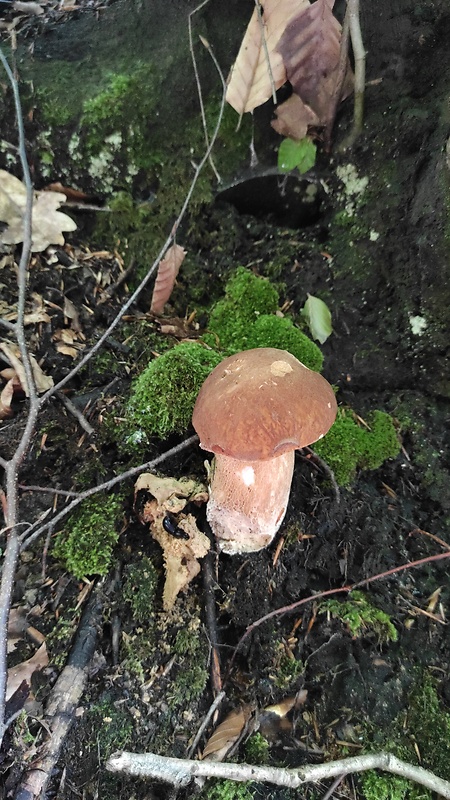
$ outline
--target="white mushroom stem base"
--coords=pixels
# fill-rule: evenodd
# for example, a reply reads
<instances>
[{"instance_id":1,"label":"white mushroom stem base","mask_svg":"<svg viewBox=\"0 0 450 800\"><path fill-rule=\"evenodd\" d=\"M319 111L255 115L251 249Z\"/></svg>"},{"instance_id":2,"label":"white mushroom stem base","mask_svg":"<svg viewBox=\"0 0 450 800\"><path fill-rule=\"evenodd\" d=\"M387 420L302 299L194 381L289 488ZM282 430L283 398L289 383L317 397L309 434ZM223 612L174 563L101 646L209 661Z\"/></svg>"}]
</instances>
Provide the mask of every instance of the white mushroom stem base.
<instances>
[{"instance_id":1,"label":"white mushroom stem base","mask_svg":"<svg viewBox=\"0 0 450 800\"><path fill-rule=\"evenodd\" d=\"M219 549L228 554L236 554L257 551L268 546L272 541L284 518L289 498L296 452L292 450L272 459L263 461L242 461L223 455L216 455L210 477L210 497L207 507L207 518L215 535Z\"/></svg>"}]
</instances>

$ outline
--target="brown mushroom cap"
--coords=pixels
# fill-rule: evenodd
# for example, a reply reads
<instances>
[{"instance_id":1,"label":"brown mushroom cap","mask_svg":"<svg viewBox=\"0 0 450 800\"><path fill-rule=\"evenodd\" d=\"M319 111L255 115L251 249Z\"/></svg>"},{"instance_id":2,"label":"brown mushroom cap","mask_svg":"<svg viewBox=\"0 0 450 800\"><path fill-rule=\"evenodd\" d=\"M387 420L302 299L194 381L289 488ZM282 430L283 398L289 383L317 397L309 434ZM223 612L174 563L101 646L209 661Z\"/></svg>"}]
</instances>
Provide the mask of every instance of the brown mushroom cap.
<instances>
[{"instance_id":1,"label":"brown mushroom cap","mask_svg":"<svg viewBox=\"0 0 450 800\"><path fill-rule=\"evenodd\" d=\"M267 460L293 449L304 447L318 440L328 431L335 419L337 408L334 392L326 380L318 373L310 370L287 351L271 348L258 348L241 352L225 359L208 376L201 388L193 411L193 425L200 438L200 444L203 449L241 460Z\"/></svg>"}]
</instances>

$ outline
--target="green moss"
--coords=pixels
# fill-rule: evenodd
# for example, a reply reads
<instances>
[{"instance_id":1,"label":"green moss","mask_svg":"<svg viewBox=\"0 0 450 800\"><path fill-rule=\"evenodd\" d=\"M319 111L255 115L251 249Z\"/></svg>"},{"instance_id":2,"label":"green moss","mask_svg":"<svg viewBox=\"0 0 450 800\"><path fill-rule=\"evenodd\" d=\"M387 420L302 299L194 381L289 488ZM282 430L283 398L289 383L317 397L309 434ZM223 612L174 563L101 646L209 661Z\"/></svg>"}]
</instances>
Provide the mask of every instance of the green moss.
<instances>
[{"instance_id":1,"label":"green moss","mask_svg":"<svg viewBox=\"0 0 450 800\"><path fill-rule=\"evenodd\" d=\"M147 436L155 435L164 438L173 432L184 432L190 423L194 404L201 385L212 370L221 360L221 355L196 343L187 343L178 345L151 362L134 383L128 405L127 413L130 427L133 431L128 437L128 444L140 446Z\"/></svg>"},{"instance_id":2,"label":"green moss","mask_svg":"<svg viewBox=\"0 0 450 800\"><path fill-rule=\"evenodd\" d=\"M349 410L339 410L338 415L335 422L326 436L315 444L314 448L318 455L325 460L333 471L338 484L345 486L352 482L358 468L365 469L377 469L386 459L395 457L400 452L400 445L392 418L384 412L375 411L368 415L367 420L371 430L359 426Z\"/></svg>"},{"instance_id":3,"label":"green moss","mask_svg":"<svg viewBox=\"0 0 450 800\"><path fill-rule=\"evenodd\" d=\"M91 741L97 756L103 762L116 750L124 749L132 741L133 731L133 721L131 716L125 709L123 705L117 705L109 697L105 697L88 710L85 725L91 727L93 733Z\"/></svg>"},{"instance_id":4,"label":"green moss","mask_svg":"<svg viewBox=\"0 0 450 800\"><path fill-rule=\"evenodd\" d=\"M450 779L450 712L443 707L438 695L436 681L427 673L419 673L417 682L405 704L406 711L398 716L392 723L387 733L379 728L375 729L368 728L367 734L370 741L370 750L385 750L410 763L417 764L417 751L421 758L420 766L430 770L445 780ZM360 776L364 795L370 800L430 800L432 795L425 788L397 777L370 771Z\"/></svg>"},{"instance_id":5,"label":"green moss","mask_svg":"<svg viewBox=\"0 0 450 800\"><path fill-rule=\"evenodd\" d=\"M158 574L151 560L146 556L141 556L140 561L127 566L124 571L124 576L125 580L122 590L122 595L125 601L130 605L134 622L143 623L148 622L152 614L158 581Z\"/></svg>"},{"instance_id":6,"label":"green moss","mask_svg":"<svg viewBox=\"0 0 450 800\"><path fill-rule=\"evenodd\" d=\"M174 682L169 688L167 700L170 710L180 709L187 706L198 699L203 694L209 678L208 666L208 644L203 632L198 626L198 620L194 618L188 625L177 633L174 650L178 657L178 669ZM183 651L183 645L187 648Z\"/></svg>"},{"instance_id":7,"label":"green moss","mask_svg":"<svg viewBox=\"0 0 450 800\"><path fill-rule=\"evenodd\" d=\"M356 638L372 633L376 635L380 644L390 641L397 641L398 634L388 614L377 608L363 592L353 591L348 600L342 601L336 599L324 600L318 604L318 614L325 613L343 622L348 628L352 636Z\"/></svg>"},{"instance_id":8,"label":"green moss","mask_svg":"<svg viewBox=\"0 0 450 800\"><path fill-rule=\"evenodd\" d=\"M247 342L248 348L257 347L273 347L288 351L309 368L320 372L323 364L323 355L318 346L301 331L287 318L281 318L274 315L262 314L255 322L250 331Z\"/></svg>"},{"instance_id":9,"label":"green moss","mask_svg":"<svg viewBox=\"0 0 450 800\"><path fill-rule=\"evenodd\" d=\"M214 305L211 312L207 329L215 335L208 340L223 349L233 352L248 348L247 342L251 327L261 314L273 314L277 309L279 297L275 287L266 279L256 276L249 270L239 266L232 278L228 282L225 288L225 297Z\"/></svg>"},{"instance_id":10,"label":"green moss","mask_svg":"<svg viewBox=\"0 0 450 800\"><path fill-rule=\"evenodd\" d=\"M209 781L199 796L199 800L253 800L253 793L250 788L252 784L248 782L237 782L229 780L218 780L214 781Z\"/></svg>"},{"instance_id":11,"label":"green moss","mask_svg":"<svg viewBox=\"0 0 450 800\"><path fill-rule=\"evenodd\" d=\"M84 501L78 509L71 514L64 529L58 534L54 550L54 555L64 562L67 569L77 578L95 574L100 575L106 574L109 568L113 549L118 539L119 534L117 529L121 511L122 503L120 498L114 495L107 497L99 494Z\"/></svg>"},{"instance_id":12,"label":"green moss","mask_svg":"<svg viewBox=\"0 0 450 800\"><path fill-rule=\"evenodd\" d=\"M252 735L245 743L245 759L247 763L258 765L267 763L270 749L269 741L260 733L258 732Z\"/></svg>"}]
</instances>

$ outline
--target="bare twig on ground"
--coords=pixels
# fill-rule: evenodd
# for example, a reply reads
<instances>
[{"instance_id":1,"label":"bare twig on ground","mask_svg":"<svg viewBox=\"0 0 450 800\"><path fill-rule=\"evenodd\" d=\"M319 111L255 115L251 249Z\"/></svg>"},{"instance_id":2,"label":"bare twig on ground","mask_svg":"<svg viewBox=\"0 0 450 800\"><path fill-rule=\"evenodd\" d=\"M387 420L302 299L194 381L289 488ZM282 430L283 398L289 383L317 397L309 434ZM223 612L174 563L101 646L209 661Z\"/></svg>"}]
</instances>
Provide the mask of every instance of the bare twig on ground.
<instances>
[{"instance_id":1,"label":"bare twig on ground","mask_svg":"<svg viewBox=\"0 0 450 800\"><path fill-rule=\"evenodd\" d=\"M88 435L92 435L96 432L95 430L86 419L83 414L79 411L69 398L62 392L57 392L57 396L69 412L77 421L80 426Z\"/></svg>"},{"instance_id":2,"label":"bare twig on ground","mask_svg":"<svg viewBox=\"0 0 450 800\"><path fill-rule=\"evenodd\" d=\"M48 737L38 752L37 757L33 759L31 767L25 771L15 795L15 800L36 800L43 797L48 782L57 763L63 742L73 721L76 709L83 694L88 677L88 666L94 654L103 607L102 590L103 582L100 582L89 599L79 624L74 646L65 666L53 687L44 715L45 728L48 732Z\"/></svg>"},{"instance_id":3,"label":"bare twig on ground","mask_svg":"<svg viewBox=\"0 0 450 800\"><path fill-rule=\"evenodd\" d=\"M309 765L291 769L208 761L192 761L174 758L166 758L152 753L140 754L122 752L112 756L106 764L107 769L112 772L124 772L129 775L165 781L177 787L187 786L194 777L213 777L237 781L252 781L269 783L291 789L295 789L305 784L357 772L362 772L373 769L380 769L407 779L424 786L450 800L450 782L444 780L429 771L401 760L389 753L367 754L316 765Z\"/></svg>"},{"instance_id":4,"label":"bare twig on ground","mask_svg":"<svg viewBox=\"0 0 450 800\"><path fill-rule=\"evenodd\" d=\"M219 650L218 651L219 641L217 627L215 605L215 589L217 585L214 563L217 557L216 553L213 551L214 543L214 537L211 530L208 525L208 534L212 545L211 548L203 560L202 567L203 591L206 620L211 651L210 678L214 696L220 695L222 688L222 683Z\"/></svg>"},{"instance_id":5,"label":"bare twig on ground","mask_svg":"<svg viewBox=\"0 0 450 800\"><path fill-rule=\"evenodd\" d=\"M192 758L204 732L206 729L210 721L214 716L216 712L226 695L224 691L221 691L215 698L208 711L188 750L187 755L188 759Z\"/></svg>"}]
</instances>

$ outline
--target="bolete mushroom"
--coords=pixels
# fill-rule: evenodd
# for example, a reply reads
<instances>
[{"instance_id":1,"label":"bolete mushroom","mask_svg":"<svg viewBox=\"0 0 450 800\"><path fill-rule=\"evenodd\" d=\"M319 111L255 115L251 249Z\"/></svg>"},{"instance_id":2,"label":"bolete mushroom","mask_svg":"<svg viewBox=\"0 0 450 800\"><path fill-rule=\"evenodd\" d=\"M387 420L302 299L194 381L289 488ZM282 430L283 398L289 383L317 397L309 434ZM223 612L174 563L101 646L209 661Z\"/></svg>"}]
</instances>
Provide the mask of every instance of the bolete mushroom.
<instances>
[{"instance_id":1,"label":"bolete mushroom","mask_svg":"<svg viewBox=\"0 0 450 800\"><path fill-rule=\"evenodd\" d=\"M257 551L270 544L283 521L289 497L294 465L295 449L307 446L325 435L335 419L337 407L333 389L320 374L309 369L287 351L271 348L257 348L238 353L225 359L210 373L201 388L193 411L193 425L199 436L201 448L215 453L210 475L210 496L207 508L207 517L221 550L229 554Z\"/></svg>"}]
</instances>

